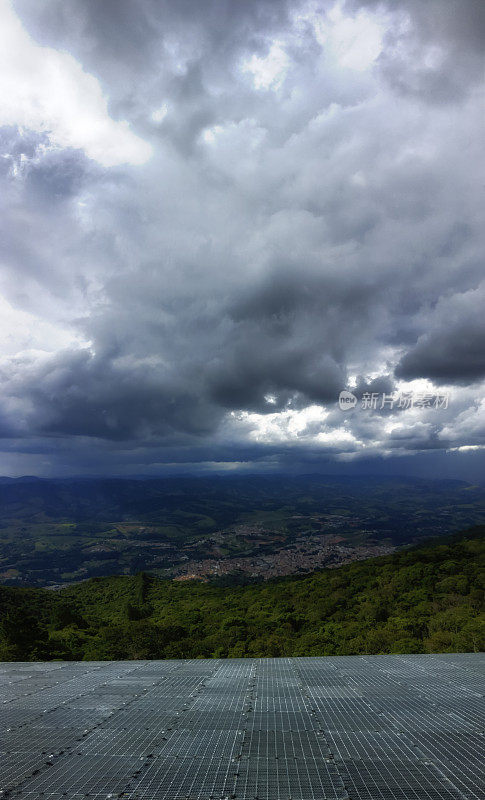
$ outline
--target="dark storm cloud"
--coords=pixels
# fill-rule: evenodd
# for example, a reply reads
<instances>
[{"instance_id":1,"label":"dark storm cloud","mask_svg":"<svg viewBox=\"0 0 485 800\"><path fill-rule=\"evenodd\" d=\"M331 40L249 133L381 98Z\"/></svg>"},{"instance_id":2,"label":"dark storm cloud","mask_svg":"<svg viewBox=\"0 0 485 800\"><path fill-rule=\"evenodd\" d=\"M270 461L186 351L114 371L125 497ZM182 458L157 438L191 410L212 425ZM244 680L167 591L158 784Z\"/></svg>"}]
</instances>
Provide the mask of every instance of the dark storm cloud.
<instances>
[{"instance_id":1,"label":"dark storm cloud","mask_svg":"<svg viewBox=\"0 0 485 800\"><path fill-rule=\"evenodd\" d=\"M210 42L211 46L230 47L248 35L256 36L267 29L286 22L290 4L282 0L192 0L179 0L176 4L166 0L143 0L135 4L128 0L105 0L101 4L95 0L55 0L41 5L31 0L15 0L16 9L23 17L38 40L45 44L71 44L84 31L90 40L84 42L83 47L94 49L99 48L98 58L102 60L110 57L119 62L121 52L131 66L142 63L151 55L150 48L159 45L161 36L175 28L180 37L192 36L196 39Z\"/></svg>"},{"instance_id":2,"label":"dark storm cloud","mask_svg":"<svg viewBox=\"0 0 485 800\"><path fill-rule=\"evenodd\" d=\"M140 369L133 365L128 369L119 369L111 362L84 354L76 353L58 363L49 364L49 372L40 376L36 384L40 390L31 398L38 414L42 410L44 419L41 423L39 432L70 433L106 438L125 439L140 437L148 438L154 434L165 435L168 441L175 431L196 434L212 430L215 422L213 409L205 407L195 392L189 393L184 386L169 377L158 381L156 375L144 365Z\"/></svg>"},{"instance_id":3,"label":"dark storm cloud","mask_svg":"<svg viewBox=\"0 0 485 800\"><path fill-rule=\"evenodd\" d=\"M367 393L389 394L396 390L395 383L389 375L382 375L372 379L367 379L363 376L358 377L354 391L360 397L362 394Z\"/></svg>"},{"instance_id":4,"label":"dark storm cloud","mask_svg":"<svg viewBox=\"0 0 485 800\"><path fill-rule=\"evenodd\" d=\"M34 133L8 126L1 141L3 294L12 305L60 330L54 344L44 344L44 332L26 320L32 340L2 362L1 433L24 452L44 452L54 470L57 451L65 469L94 469L97 451L104 472L123 461L132 472L147 464L229 461L279 464L360 453L410 452L478 443L480 418L471 397L456 395L453 414L401 421L402 414L342 415L335 402L351 378L358 391L393 392L397 379L426 378L463 387L483 376L483 336L477 290L482 278L483 227L479 212L481 143L479 106L475 100L483 13L478 4L449 2L347 3L353 14L366 13L382 33L382 51L365 67L368 28L349 67L345 61L347 42L329 2L322 4L320 19L330 33L320 36L307 7L278 0L179 2L16 1L15 6L31 35L44 46L68 50L100 83L114 118L123 119L154 148L146 166L103 166L78 148L51 146L48 132ZM304 409L313 403L327 406L328 417L304 420ZM284 414L301 413L303 420L295 435ZM269 433L257 433L274 412L282 412Z\"/></svg>"},{"instance_id":5,"label":"dark storm cloud","mask_svg":"<svg viewBox=\"0 0 485 800\"><path fill-rule=\"evenodd\" d=\"M346 380L345 355L349 341L355 335L365 316L370 293L368 287L352 285L346 276L316 275L311 271L279 268L246 289L224 310L231 323L225 342L225 351L208 370L208 379L213 397L225 406L263 411L269 408L264 396L270 395L274 397L272 410L285 407L291 399L293 406L311 402L333 402Z\"/></svg>"},{"instance_id":6,"label":"dark storm cloud","mask_svg":"<svg viewBox=\"0 0 485 800\"><path fill-rule=\"evenodd\" d=\"M95 0L55 0L43 5L27 0L17 0L16 7L30 32L42 43L68 50L81 60L84 66L109 86L111 107L116 115L130 117L145 134L157 134L156 127L145 119L146 107L169 97L176 110L165 123L163 134L185 153L191 149L200 131L221 115L221 104L215 100L213 87L220 91L223 86L224 116L241 118L241 109L234 106L231 91L242 92L230 75L240 55L246 52L264 52L266 48L265 36L285 29L292 4L282 0L185 0L176 3L169 0L144 0L137 4L129 0L110 0L100 3Z\"/></svg>"},{"instance_id":7,"label":"dark storm cloud","mask_svg":"<svg viewBox=\"0 0 485 800\"><path fill-rule=\"evenodd\" d=\"M404 356L396 367L395 373L398 378L411 379L421 377L428 378L439 384L454 384L465 385L485 378L485 324L482 318L475 323L465 320L450 328L428 334L419 339L417 345Z\"/></svg>"},{"instance_id":8,"label":"dark storm cloud","mask_svg":"<svg viewBox=\"0 0 485 800\"><path fill-rule=\"evenodd\" d=\"M483 311L485 300L485 285L481 284L477 289L449 295L439 299L434 308L427 313L425 331L399 361L394 372L397 378L411 379L425 377L439 384L453 384L465 386L485 378L485 325L483 317Z\"/></svg>"},{"instance_id":9,"label":"dark storm cloud","mask_svg":"<svg viewBox=\"0 0 485 800\"><path fill-rule=\"evenodd\" d=\"M272 410L282 409L289 405L304 405L310 402L333 402L345 380L342 371L329 356L309 352L290 344L282 348L273 342L266 340L263 345L265 349L261 349L261 338L257 332L252 331L245 340L241 350L234 348L230 358L209 373L210 396L219 404L229 409L244 408L253 411L268 411L267 395L273 397Z\"/></svg>"}]
</instances>

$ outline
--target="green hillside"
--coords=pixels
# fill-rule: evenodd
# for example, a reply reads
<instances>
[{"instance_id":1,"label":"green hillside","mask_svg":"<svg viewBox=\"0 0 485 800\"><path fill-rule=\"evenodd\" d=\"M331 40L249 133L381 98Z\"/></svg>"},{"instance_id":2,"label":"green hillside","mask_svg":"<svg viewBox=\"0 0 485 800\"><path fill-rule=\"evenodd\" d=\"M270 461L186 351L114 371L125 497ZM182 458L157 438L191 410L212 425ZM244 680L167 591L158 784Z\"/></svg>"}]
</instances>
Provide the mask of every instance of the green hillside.
<instances>
[{"instance_id":1,"label":"green hillside","mask_svg":"<svg viewBox=\"0 0 485 800\"><path fill-rule=\"evenodd\" d=\"M309 575L241 586L227 587L195 582L175 582L156 579L143 573L136 576L96 578L58 592L39 589L0 588L1 627L0 658L4 660L75 659L91 660L217 657L247 657L466 651L485 649L484 585L485 567L485 525L395 554Z\"/></svg>"}]
</instances>

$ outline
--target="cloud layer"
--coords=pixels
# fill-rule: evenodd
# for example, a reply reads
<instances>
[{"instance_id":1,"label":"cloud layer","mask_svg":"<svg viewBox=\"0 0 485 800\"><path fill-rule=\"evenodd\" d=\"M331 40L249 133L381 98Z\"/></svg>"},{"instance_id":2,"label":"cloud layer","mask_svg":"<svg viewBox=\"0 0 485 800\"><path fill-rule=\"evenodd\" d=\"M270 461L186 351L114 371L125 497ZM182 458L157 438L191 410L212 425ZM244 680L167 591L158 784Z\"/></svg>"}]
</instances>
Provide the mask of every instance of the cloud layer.
<instances>
[{"instance_id":1,"label":"cloud layer","mask_svg":"<svg viewBox=\"0 0 485 800\"><path fill-rule=\"evenodd\" d=\"M1 81L6 101L0 131L2 344L0 366L0 427L4 449L1 472L154 471L185 463L191 468L272 467L449 452L485 446L485 334L481 312L485 293L483 226L480 211L483 177L482 58L485 18L481 1L323 2L244 1L124 2L2 0L0 11L7 35ZM343 414L336 404L341 388L364 392L446 392L449 408L360 409Z\"/></svg>"}]
</instances>

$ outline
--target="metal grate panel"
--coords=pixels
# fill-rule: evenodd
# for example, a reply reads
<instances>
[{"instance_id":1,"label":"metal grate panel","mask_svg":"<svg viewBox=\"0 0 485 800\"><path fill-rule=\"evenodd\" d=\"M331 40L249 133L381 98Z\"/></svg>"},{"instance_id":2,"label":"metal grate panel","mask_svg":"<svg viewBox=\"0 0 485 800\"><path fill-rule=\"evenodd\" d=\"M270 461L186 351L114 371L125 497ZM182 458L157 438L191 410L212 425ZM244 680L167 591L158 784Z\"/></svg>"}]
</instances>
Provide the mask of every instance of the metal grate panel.
<instances>
[{"instance_id":1,"label":"metal grate panel","mask_svg":"<svg viewBox=\"0 0 485 800\"><path fill-rule=\"evenodd\" d=\"M71 663L0 664L1 709L0 797L30 800L68 800L120 798L127 800L346 800L482 800L485 796L485 727L484 712L485 656L478 654L449 654L304 658Z\"/></svg>"}]
</instances>

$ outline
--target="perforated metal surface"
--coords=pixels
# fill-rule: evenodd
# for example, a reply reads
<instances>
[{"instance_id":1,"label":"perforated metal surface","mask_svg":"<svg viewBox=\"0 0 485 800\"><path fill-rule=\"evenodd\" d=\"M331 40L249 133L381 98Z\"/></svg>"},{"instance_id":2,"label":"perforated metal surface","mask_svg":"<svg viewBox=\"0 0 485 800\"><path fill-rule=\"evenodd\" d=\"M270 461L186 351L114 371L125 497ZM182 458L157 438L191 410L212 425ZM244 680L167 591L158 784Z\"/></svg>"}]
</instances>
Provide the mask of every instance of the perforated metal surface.
<instances>
[{"instance_id":1,"label":"perforated metal surface","mask_svg":"<svg viewBox=\"0 0 485 800\"><path fill-rule=\"evenodd\" d=\"M93 798L124 798L128 800L254 800L483 800L485 796L485 657L479 654L449 654L441 656L392 656L142 662L0 664L1 708L0 797L45 800Z\"/></svg>"}]
</instances>

